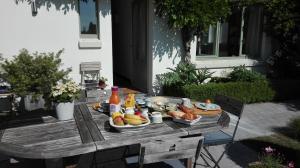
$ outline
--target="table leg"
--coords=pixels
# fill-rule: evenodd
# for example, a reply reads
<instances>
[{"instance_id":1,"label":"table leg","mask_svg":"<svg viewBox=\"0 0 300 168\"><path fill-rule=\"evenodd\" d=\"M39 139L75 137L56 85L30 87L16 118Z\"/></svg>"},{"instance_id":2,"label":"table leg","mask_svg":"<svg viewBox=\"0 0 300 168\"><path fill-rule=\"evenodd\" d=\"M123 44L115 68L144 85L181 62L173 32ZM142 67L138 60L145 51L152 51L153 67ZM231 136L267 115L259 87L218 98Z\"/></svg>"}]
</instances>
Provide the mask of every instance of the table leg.
<instances>
[{"instance_id":1,"label":"table leg","mask_svg":"<svg viewBox=\"0 0 300 168\"><path fill-rule=\"evenodd\" d=\"M76 167L77 168L82 168L91 167L93 163L94 159L93 161L94 157L94 153L87 153L89 154L84 154L80 156L78 163Z\"/></svg>"},{"instance_id":2,"label":"table leg","mask_svg":"<svg viewBox=\"0 0 300 168\"><path fill-rule=\"evenodd\" d=\"M193 158L187 158L186 161L186 168L192 168L192 164L193 166L192 162Z\"/></svg>"},{"instance_id":3,"label":"table leg","mask_svg":"<svg viewBox=\"0 0 300 168\"><path fill-rule=\"evenodd\" d=\"M63 159L61 158L57 158L55 159L47 159L45 160L46 168L63 168Z\"/></svg>"}]
</instances>

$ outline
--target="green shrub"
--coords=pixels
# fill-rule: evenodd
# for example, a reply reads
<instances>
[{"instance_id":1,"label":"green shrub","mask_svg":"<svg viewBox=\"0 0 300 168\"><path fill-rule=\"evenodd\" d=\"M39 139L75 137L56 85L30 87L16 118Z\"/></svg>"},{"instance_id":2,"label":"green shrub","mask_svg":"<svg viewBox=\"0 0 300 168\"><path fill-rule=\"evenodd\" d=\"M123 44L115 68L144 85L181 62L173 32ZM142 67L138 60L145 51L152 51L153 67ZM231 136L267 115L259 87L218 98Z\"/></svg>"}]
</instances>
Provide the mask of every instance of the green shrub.
<instances>
[{"instance_id":1,"label":"green shrub","mask_svg":"<svg viewBox=\"0 0 300 168\"><path fill-rule=\"evenodd\" d=\"M62 70L60 69L61 61L60 56L64 50L61 50L56 53L51 52L51 53L37 53L30 54L26 49L22 49L20 53L11 60L5 60L1 65L4 71L5 71L4 76L5 80L11 85L13 92L20 96L24 96L30 94L32 94L35 99L39 95L43 95L47 102L53 85L54 86L57 81L61 80L66 79L68 74L72 69Z\"/></svg>"},{"instance_id":2,"label":"green shrub","mask_svg":"<svg viewBox=\"0 0 300 168\"><path fill-rule=\"evenodd\" d=\"M210 81L208 82L213 83L223 83L230 82L230 79L227 77L212 77Z\"/></svg>"},{"instance_id":3,"label":"green shrub","mask_svg":"<svg viewBox=\"0 0 300 168\"><path fill-rule=\"evenodd\" d=\"M210 83L199 85L191 84L193 85L186 85L182 88L183 90L183 96L191 98L197 100L204 100L208 98L212 99L217 95L219 94L228 96L233 97L242 101L245 103L263 102L272 100L274 96L274 92L269 86L268 82L264 81L257 81L255 82L239 82L217 83Z\"/></svg>"},{"instance_id":4,"label":"green shrub","mask_svg":"<svg viewBox=\"0 0 300 168\"><path fill-rule=\"evenodd\" d=\"M174 69L172 68L167 68L172 71L162 74L158 75L158 80L162 86L175 86L173 85L182 86L188 84L199 84L203 83L206 79L210 78L213 73L214 72L210 72L206 69L196 69L195 65L188 63L180 62Z\"/></svg>"},{"instance_id":5,"label":"green shrub","mask_svg":"<svg viewBox=\"0 0 300 168\"><path fill-rule=\"evenodd\" d=\"M257 72L250 70L246 69L246 67L244 66L237 66L239 67L234 67L233 71L228 75L229 80L233 82L238 82L236 81L243 82L250 82L261 81L266 80L266 77L263 75Z\"/></svg>"}]
</instances>

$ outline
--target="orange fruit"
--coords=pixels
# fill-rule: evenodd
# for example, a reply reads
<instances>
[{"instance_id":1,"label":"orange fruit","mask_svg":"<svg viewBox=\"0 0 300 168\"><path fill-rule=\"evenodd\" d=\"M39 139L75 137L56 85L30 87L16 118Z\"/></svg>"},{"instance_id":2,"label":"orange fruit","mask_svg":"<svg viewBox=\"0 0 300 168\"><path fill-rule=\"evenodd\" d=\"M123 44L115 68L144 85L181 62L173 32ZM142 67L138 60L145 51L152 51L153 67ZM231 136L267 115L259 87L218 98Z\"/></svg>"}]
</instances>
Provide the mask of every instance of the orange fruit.
<instances>
[{"instance_id":1,"label":"orange fruit","mask_svg":"<svg viewBox=\"0 0 300 168\"><path fill-rule=\"evenodd\" d=\"M206 104L210 104L211 102L211 100L210 99L206 99L205 102Z\"/></svg>"}]
</instances>

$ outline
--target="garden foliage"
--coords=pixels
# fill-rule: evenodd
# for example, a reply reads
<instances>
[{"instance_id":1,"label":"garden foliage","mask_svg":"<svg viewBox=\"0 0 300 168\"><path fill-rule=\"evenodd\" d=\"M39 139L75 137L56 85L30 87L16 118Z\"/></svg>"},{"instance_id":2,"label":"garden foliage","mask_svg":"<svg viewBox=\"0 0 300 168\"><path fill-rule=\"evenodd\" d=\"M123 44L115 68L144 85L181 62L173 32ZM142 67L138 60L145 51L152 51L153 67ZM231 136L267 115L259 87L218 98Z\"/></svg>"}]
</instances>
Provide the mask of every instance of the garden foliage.
<instances>
[{"instance_id":1,"label":"garden foliage","mask_svg":"<svg viewBox=\"0 0 300 168\"><path fill-rule=\"evenodd\" d=\"M266 79L267 78L263 75L255 71L249 70L244 66L237 66L239 67L234 67L233 70L228 76L229 79L227 80L234 82L250 82L261 81L265 81Z\"/></svg>"},{"instance_id":2,"label":"garden foliage","mask_svg":"<svg viewBox=\"0 0 300 168\"><path fill-rule=\"evenodd\" d=\"M224 95L238 99L246 103L263 102L272 100L274 96L274 92L269 86L268 82L264 81L256 81L254 82L238 82L216 83L209 83L201 85L185 85L183 88L183 92L185 97L188 97L197 100L204 100L208 98L212 99L217 95Z\"/></svg>"},{"instance_id":3,"label":"garden foliage","mask_svg":"<svg viewBox=\"0 0 300 168\"><path fill-rule=\"evenodd\" d=\"M1 65L5 72L4 77L7 82L11 85L12 92L13 92L19 96L24 96L32 93L35 98L39 95L43 95L45 99L49 98L51 92L51 88L55 85L57 81L61 80L66 78L71 69L63 70L59 69L61 65L61 61L60 57L61 53L62 55L63 49L56 53L53 52L49 53L40 53L36 52L32 54L27 51L29 50L22 49L18 55L14 56L12 60L5 60Z\"/></svg>"},{"instance_id":4,"label":"garden foliage","mask_svg":"<svg viewBox=\"0 0 300 168\"><path fill-rule=\"evenodd\" d=\"M256 72L249 70L244 66L235 67L233 71L226 77L218 78L216 77L212 78L212 72L211 74L207 69L201 70L196 69L194 65L184 63L180 63L177 67L170 72L160 75L159 81L163 87L163 91L165 95L174 96L184 97L188 97L197 100L204 100L208 98L213 99L216 95L220 94L236 98L246 103L262 102L269 101L273 100L275 94L271 87L270 87L266 77ZM204 83L204 80L213 78L209 83Z\"/></svg>"},{"instance_id":5,"label":"garden foliage","mask_svg":"<svg viewBox=\"0 0 300 168\"><path fill-rule=\"evenodd\" d=\"M206 69L197 69L193 64L182 62L180 62L174 69L172 68L167 68L172 71L162 74L158 76L159 80L163 86L181 86L191 84L200 84L204 82L204 81L212 76L213 72L210 72Z\"/></svg>"}]
</instances>

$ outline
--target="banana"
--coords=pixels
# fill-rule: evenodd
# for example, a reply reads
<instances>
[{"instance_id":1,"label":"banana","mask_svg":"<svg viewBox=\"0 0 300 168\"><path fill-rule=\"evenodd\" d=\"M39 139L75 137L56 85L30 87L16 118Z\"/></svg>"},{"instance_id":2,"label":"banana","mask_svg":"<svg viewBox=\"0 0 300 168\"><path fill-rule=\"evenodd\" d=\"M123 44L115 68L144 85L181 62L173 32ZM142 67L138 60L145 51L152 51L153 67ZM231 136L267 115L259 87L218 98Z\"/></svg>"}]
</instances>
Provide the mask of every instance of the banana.
<instances>
[{"instance_id":1,"label":"banana","mask_svg":"<svg viewBox=\"0 0 300 168\"><path fill-rule=\"evenodd\" d=\"M121 116L123 115L119 112L114 112L112 115L112 119L114 119L119 116Z\"/></svg>"},{"instance_id":2,"label":"banana","mask_svg":"<svg viewBox=\"0 0 300 168\"><path fill-rule=\"evenodd\" d=\"M139 125L143 123L144 122L140 119L125 118L124 118L125 123L132 125Z\"/></svg>"},{"instance_id":3,"label":"banana","mask_svg":"<svg viewBox=\"0 0 300 168\"><path fill-rule=\"evenodd\" d=\"M137 120L141 120L141 117L137 115L131 114L125 114L124 118L133 119Z\"/></svg>"}]
</instances>

